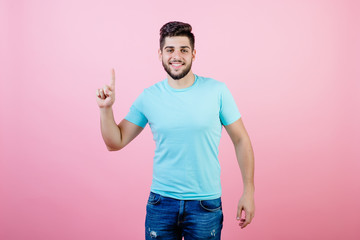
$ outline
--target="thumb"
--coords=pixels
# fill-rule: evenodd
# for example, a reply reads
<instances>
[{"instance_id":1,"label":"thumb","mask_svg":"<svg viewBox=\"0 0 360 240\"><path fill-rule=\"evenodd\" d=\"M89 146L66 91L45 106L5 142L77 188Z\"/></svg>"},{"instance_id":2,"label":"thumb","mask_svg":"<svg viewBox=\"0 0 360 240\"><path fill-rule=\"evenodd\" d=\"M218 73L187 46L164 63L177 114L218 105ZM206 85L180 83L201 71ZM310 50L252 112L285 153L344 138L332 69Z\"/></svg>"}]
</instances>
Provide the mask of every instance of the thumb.
<instances>
[{"instance_id":1,"label":"thumb","mask_svg":"<svg viewBox=\"0 0 360 240\"><path fill-rule=\"evenodd\" d=\"M237 220L240 220L241 216L241 215L243 208L242 204L239 203L238 205L237 214Z\"/></svg>"}]
</instances>

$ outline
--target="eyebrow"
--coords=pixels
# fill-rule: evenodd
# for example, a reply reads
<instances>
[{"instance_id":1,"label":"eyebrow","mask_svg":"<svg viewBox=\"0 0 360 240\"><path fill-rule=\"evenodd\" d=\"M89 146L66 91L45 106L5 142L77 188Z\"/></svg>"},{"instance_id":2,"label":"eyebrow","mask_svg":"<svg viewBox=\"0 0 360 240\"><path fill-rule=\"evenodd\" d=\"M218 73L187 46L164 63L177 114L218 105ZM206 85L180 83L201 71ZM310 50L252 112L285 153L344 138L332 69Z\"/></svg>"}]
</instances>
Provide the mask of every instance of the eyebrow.
<instances>
[{"instance_id":1,"label":"eyebrow","mask_svg":"<svg viewBox=\"0 0 360 240\"><path fill-rule=\"evenodd\" d=\"M167 46L163 49L172 48L176 48L173 46ZM190 47L188 46L180 46L180 48L189 48L190 50Z\"/></svg>"}]
</instances>

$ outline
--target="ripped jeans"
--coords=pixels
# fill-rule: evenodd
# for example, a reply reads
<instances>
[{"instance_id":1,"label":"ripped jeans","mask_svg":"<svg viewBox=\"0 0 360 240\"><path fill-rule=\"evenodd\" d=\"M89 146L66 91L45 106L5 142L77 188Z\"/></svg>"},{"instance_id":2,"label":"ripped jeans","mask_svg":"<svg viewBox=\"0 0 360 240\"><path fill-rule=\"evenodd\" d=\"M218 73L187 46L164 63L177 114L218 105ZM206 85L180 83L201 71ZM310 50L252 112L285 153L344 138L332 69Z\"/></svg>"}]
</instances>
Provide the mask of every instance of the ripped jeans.
<instances>
[{"instance_id":1,"label":"ripped jeans","mask_svg":"<svg viewBox=\"0 0 360 240\"><path fill-rule=\"evenodd\" d=\"M205 240L209 239L216 240L220 240L220 237L223 224L223 215L221 202L221 198L210 200L179 200L167 197L151 192L150 193L146 209L145 232L146 240L181 240L183 236L185 240Z\"/></svg>"}]
</instances>

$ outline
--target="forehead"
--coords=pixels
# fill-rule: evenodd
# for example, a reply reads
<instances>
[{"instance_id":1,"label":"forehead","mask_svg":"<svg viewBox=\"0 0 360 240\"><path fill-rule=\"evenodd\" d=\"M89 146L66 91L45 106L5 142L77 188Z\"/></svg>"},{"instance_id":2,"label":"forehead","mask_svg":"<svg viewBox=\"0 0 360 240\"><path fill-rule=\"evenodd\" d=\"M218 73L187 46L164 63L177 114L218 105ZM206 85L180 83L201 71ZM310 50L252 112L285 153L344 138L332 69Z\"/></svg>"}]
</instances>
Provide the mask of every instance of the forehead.
<instances>
[{"instance_id":1,"label":"forehead","mask_svg":"<svg viewBox=\"0 0 360 240\"><path fill-rule=\"evenodd\" d=\"M181 46L186 46L191 47L190 45L190 41L188 37L184 36L176 36L172 37L166 37L165 40L164 44L164 48L168 46L178 47Z\"/></svg>"}]
</instances>

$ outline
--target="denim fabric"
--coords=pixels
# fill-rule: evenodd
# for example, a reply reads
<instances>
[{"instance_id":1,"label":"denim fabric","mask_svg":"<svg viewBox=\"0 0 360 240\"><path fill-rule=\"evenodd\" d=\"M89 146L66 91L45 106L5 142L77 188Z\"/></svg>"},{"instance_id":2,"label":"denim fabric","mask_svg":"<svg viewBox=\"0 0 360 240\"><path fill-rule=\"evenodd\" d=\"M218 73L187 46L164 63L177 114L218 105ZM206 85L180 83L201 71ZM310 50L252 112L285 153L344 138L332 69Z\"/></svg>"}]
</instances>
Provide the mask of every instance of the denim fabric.
<instances>
[{"instance_id":1,"label":"denim fabric","mask_svg":"<svg viewBox=\"0 0 360 240\"><path fill-rule=\"evenodd\" d=\"M185 240L204 240L209 239L216 240L220 239L223 222L223 215L221 202L221 198L210 200L179 200L167 197L151 192L150 193L146 209L145 232L146 240L153 240L157 239L166 240L181 240L183 236Z\"/></svg>"}]
</instances>

